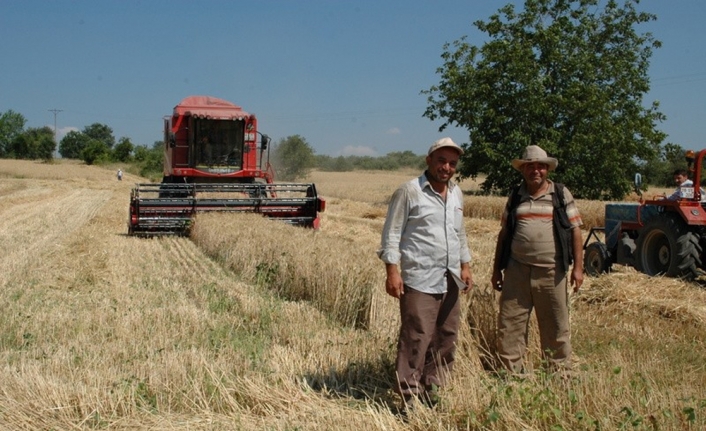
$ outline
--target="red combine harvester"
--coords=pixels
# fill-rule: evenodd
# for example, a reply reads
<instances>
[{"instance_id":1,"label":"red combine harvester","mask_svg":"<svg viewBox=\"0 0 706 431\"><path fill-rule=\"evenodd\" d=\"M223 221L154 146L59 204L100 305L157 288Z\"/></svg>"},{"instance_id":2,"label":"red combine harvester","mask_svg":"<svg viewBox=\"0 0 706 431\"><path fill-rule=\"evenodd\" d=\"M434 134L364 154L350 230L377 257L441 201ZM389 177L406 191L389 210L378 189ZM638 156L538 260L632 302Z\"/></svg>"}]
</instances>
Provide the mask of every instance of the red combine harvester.
<instances>
[{"instance_id":1,"label":"red combine harvester","mask_svg":"<svg viewBox=\"0 0 706 431\"><path fill-rule=\"evenodd\" d=\"M128 235L152 236L157 235L188 235L195 215L203 211L252 212L292 224L317 229L320 224L319 213L325 210L325 201L318 196L314 184L275 183L273 170L269 162L269 137L258 132L256 115L247 113L240 107L224 100L206 96L193 96L183 99L174 109L173 114L164 120L164 176L161 183L136 184L131 194Z\"/></svg>"}]
</instances>

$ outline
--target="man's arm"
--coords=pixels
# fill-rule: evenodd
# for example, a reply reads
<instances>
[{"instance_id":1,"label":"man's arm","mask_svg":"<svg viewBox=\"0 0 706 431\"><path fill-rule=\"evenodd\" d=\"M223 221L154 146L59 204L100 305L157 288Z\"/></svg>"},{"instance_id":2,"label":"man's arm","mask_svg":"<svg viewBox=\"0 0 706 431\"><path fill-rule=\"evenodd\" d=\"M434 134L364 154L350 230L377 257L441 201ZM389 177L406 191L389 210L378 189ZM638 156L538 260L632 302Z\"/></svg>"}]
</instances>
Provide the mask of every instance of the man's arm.
<instances>
[{"instance_id":1,"label":"man's arm","mask_svg":"<svg viewBox=\"0 0 706 431\"><path fill-rule=\"evenodd\" d=\"M491 285L494 289L498 291L502 290L503 278L502 272L500 268L501 260L502 248L507 232L505 225L503 223L503 226L499 232L496 247L493 266L493 270L491 278Z\"/></svg>"},{"instance_id":2,"label":"man's arm","mask_svg":"<svg viewBox=\"0 0 706 431\"><path fill-rule=\"evenodd\" d=\"M574 292L578 292L578 291L582 284L584 279L583 254L583 243L581 231L580 227L574 227L571 232L572 236L572 243L574 260L573 269L571 275L571 282Z\"/></svg>"},{"instance_id":3,"label":"man's arm","mask_svg":"<svg viewBox=\"0 0 706 431\"><path fill-rule=\"evenodd\" d=\"M408 216L408 199L404 189L400 188L393 195L390 202L386 219L383 228L381 243L381 247L378 251L378 255L385 264L386 272L386 280L385 284L386 292L393 297L400 298L403 294L403 282L398 265L400 258L399 246L404 229Z\"/></svg>"}]
</instances>

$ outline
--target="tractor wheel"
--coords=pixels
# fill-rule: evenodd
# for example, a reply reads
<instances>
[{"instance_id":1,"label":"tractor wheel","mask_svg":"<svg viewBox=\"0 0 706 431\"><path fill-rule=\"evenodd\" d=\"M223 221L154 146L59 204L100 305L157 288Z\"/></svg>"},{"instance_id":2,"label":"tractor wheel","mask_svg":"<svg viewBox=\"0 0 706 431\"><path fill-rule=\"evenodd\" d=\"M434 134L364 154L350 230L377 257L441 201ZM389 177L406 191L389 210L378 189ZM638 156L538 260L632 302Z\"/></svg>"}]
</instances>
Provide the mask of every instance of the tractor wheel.
<instances>
[{"instance_id":1,"label":"tractor wheel","mask_svg":"<svg viewBox=\"0 0 706 431\"><path fill-rule=\"evenodd\" d=\"M635 262L638 270L650 276L662 275L692 279L698 275L698 269L701 265L701 247L699 243L699 235L691 230L682 220L675 217L662 215L646 223L639 235L637 240L636 257Z\"/></svg>"},{"instance_id":2,"label":"tractor wheel","mask_svg":"<svg viewBox=\"0 0 706 431\"><path fill-rule=\"evenodd\" d=\"M594 242L587 246L584 255L584 269L587 274L594 277L599 276L600 274L609 272L611 268L610 252L608 250L606 244L599 242Z\"/></svg>"}]
</instances>

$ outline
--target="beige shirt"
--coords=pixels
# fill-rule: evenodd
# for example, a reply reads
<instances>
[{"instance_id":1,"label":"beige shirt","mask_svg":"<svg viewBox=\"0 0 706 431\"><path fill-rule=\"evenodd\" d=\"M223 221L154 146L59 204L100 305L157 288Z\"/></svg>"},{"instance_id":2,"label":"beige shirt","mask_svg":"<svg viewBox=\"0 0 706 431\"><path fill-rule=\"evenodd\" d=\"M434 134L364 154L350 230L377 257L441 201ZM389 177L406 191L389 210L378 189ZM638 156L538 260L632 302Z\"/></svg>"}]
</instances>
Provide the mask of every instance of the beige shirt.
<instances>
[{"instance_id":1,"label":"beige shirt","mask_svg":"<svg viewBox=\"0 0 706 431\"><path fill-rule=\"evenodd\" d=\"M529 195L524 184L519 189L521 199L516 214L516 226L511 248L511 257L524 264L545 267L553 267L560 258L558 240L555 236L553 228L553 206L552 195L555 191L554 183L549 180L549 186L545 194L534 198ZM567 215L573 227L580 227L583 223L573 197L567 188L564 188ZM507 217L507 204L503 216L503 226Z\"/></svg>"}]
</instances>

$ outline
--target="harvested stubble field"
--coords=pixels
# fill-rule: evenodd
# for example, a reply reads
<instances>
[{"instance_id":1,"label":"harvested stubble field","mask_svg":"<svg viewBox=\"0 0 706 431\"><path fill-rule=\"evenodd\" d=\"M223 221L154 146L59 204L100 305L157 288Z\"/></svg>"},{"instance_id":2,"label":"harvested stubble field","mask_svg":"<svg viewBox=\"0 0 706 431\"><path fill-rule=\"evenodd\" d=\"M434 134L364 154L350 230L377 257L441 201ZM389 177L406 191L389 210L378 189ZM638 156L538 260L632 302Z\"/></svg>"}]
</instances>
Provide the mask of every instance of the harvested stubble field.
<instances>
[{"instance_id":1,"label":"harvested stubble field","mask_svg":"<svg viewBox=\"0 0 706 431\"><path fill-rule=\"evenodd\" d=\"M611 274L587 280L581 292L572 296L572 332L578 364L570 380L545 375L540 371L536 329L531 332L529 359L534 371L524 380L499 378L491 372L497 295L489 290L490 266L504 198L467 195L466 227L474 256L473 269L478 289L463 298L465 316L454 379L437 409L416 411L403 420L391 389L398 316L395 301L383 293L383 266L375 256L388 198L395 187L417 173L313 173L311 179L328 202L321 231L298 229L254 215L200 215L191 238L138 239L126 236L127 206L131 184L144 180L129 174L119 183L111 170L63 161L51 164L0 159L0 303L3 311L0 318L0 429L339 430L438 430L471 429L514 430L704 429L706 425L706 292L701 286L665 278L649 278L629 268L616 267ZM602 225L602 202L580 201L586 225ZM469 181L461 186L471 193L477 186Z\"/></svg>"}]
</instances>

